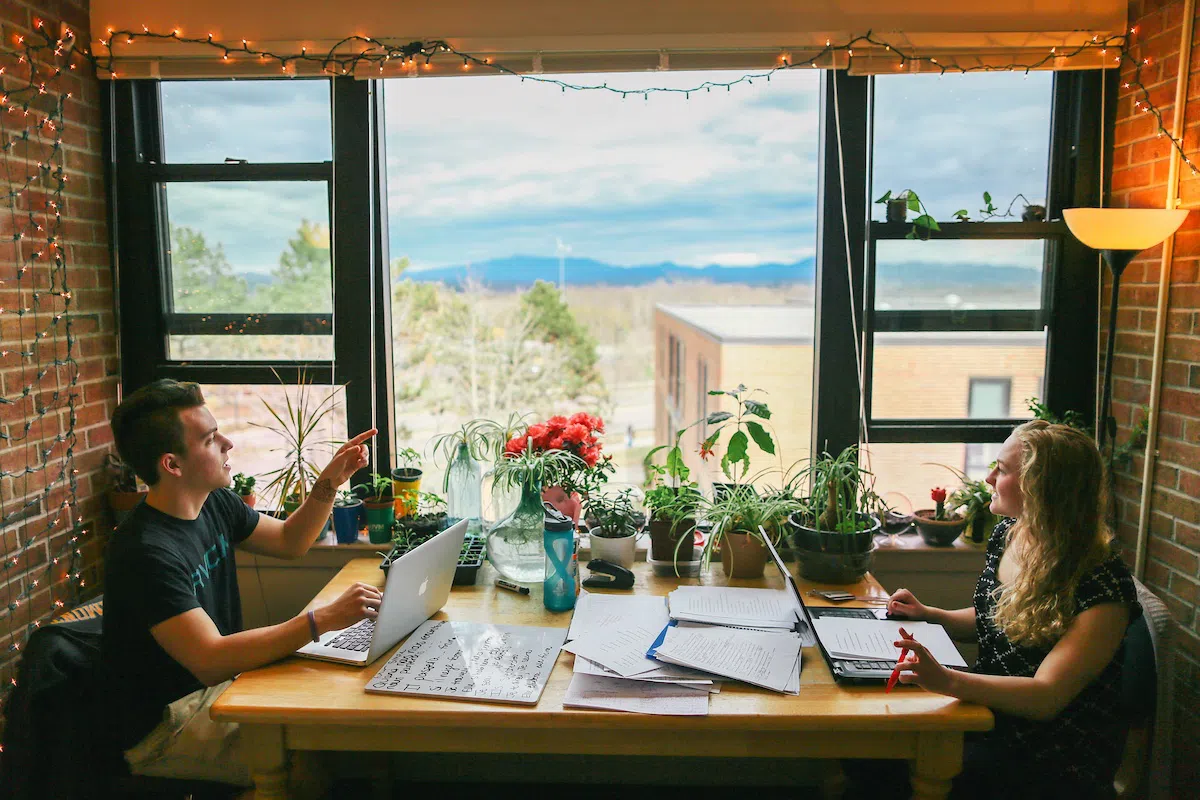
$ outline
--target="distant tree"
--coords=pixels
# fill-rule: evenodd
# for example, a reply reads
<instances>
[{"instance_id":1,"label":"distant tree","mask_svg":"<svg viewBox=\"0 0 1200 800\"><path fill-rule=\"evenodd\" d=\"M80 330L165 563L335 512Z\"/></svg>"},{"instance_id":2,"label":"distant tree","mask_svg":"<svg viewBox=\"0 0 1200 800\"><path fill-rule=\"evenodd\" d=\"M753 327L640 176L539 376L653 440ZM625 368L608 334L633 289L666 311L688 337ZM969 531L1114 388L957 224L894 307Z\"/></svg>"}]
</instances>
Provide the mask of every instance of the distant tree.
<instances>
[{"instance_id":1,"label":"distant tree","mask_svg":"<svg viewBox=\"0 0 1200 800\"><path fill-rule=\"evenodd\" d=\"M531 334L534 338L562 349L568 356L564 378L569 382L569 392L572 396L595 389L600 379L596 368L598 358L596 342L587 329L574 316L554 284L539 280L521 297L521 309L528 322Z\"/></svg>"},{"instance_id":2,"label":"distant tree","mask_svg":"<svg viewBox=\"0 0 1200 800\"><path fill-rule=\"evenodd\" d=\"M332 311L331 264L329 229L327 225L302 220L296 234L287 241L287 249L280 254L278 263L272 274L272 283L258 288L254 298L256 310L273 312L318 313Z\"/></svg>"},{"instance_id":3,"label":"distant tree","mask_svg":"<svg viewBox=\"0 0 1200 800\"><path fill-rule=\"evenodd\" d=\"M247 310L248 287L244 279L234 274L220 243L211 249L202 233L186 226L170 226L170 258L173 302L175 311L185 313Z\"/></svg>"},{"instance_id":4,"label":"distant tree","mask_svg":"<svg viewBox=\"0 0 1200 800\"><path fill-rule=\"evenodd\" d=\"M421 406L433 412L472 416L502 417L514 410L548 410L558 403L579 398L575 368L577 337L559 336L552 339L534 316L545 302L537 299L527 307L524 296L515 303L469 279L459 292L442 285L405 279L396 284L393 294L393 323L396 365L397 399L419 399ZM561 320L550 323L559 331L564 324Z\"/></svg>"}]
</instances>

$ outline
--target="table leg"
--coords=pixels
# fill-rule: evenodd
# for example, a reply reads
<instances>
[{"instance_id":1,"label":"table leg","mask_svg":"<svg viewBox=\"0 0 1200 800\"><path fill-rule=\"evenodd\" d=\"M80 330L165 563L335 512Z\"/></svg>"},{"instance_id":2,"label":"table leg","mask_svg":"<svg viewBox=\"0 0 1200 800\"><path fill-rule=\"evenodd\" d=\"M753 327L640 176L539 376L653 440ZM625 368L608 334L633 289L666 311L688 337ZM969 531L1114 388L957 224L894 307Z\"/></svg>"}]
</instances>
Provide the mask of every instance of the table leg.
<instances>
[{"instance_id":1,"label":"table leg","mask_svg":"<svg viewBox=\"0 0 1200 800\"><path fill-rule=\"evenodd\" d=\"M914 800L942 800L949 794L952 779L962 770L963 746L963 733L919 733L916 759L909 763Z\"/></svg>"},{"instance_id":2,"label":"table leg","mask_svg":"<svg viewBox=\"0 0 1200 800\"><path fill-rule=\"evenodd\" d=\"M246 751L249 758L249 764L255 784L255 800L288 800L288 788L287 753L284 744L282 727L277 725L255 725L241 724L241 734L246 744Z\"/></svg>"}]
</instances>

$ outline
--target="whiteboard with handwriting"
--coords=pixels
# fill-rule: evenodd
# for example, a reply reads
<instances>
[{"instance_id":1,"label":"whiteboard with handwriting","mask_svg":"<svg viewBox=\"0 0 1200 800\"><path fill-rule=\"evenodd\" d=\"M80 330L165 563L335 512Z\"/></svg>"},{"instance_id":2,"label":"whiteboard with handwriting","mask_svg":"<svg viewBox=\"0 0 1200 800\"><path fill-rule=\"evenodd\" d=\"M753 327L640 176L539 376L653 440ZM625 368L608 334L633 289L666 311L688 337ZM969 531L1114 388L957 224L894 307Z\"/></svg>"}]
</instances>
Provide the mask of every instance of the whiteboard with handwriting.
<instances>
[{"instance_id":1,"label":"whiteboard with handwriting","mask_svg":"<svg viewBox=\"0 0 1200 800\"><path fill-rule=\"evenodd\" d=\"M536 704L546 684L566 635L567 629L503 625L442 620L424 622L367 684L365 691L526 704Z\"/></svg>"}]
</instances>

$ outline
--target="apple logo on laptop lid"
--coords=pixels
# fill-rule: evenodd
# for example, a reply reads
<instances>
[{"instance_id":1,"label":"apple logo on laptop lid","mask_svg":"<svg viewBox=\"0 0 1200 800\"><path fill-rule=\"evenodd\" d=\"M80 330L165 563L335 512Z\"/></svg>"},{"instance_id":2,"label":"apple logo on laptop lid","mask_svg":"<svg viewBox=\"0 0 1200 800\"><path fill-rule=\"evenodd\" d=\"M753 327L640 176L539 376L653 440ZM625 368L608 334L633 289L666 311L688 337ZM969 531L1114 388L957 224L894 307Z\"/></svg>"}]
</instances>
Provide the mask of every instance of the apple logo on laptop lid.
<instances>
[{"instance_id":1,"label":"apple logo on laptop lid","mask_svg":"<svg viewBox=\"0 0 1200 800\"><path fill-rule=\"evenodd\" d=\"M421 584L418 591L418 596L422 596L426 593L428 585L428 579L425 579Z\"/></svg>"}]
</instances>

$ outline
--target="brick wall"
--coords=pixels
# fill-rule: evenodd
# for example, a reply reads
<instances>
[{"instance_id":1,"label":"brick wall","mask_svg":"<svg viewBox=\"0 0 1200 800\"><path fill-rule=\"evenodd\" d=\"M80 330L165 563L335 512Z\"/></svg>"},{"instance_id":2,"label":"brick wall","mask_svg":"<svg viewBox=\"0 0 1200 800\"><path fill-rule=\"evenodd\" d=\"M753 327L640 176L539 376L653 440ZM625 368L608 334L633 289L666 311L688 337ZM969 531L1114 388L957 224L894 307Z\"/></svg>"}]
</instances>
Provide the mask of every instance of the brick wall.
<instances>
[{"instance_id":1,"label":"brick wall","mask_svg":"<svg viewBox=\"0 0 1200 800\"><path fill-rule=\"evenodd\" d=\"M59 95L72 94L65 102L62 158L67 179L61 212L66 286L71 294L71 326L79 378L74 390L76 411L74 462L78 484L74 519L87 522L87 533L80 538L82 590L72 591L58 570L47 580L46 568L55 553L64 550L69 532L51 534L49 526L65 496L61 487L42 498L42 488L55 477L65 444L54 439L70 427L65 393L53 401L53 374L38 381L33 361L19 355L31 349L39 329L46 329L54 311L18 317L13 310L32 305L31 291L49 286L51 271L48 260L37 261L19 281L15 278L19 265L12 243L13 226L28 221L28 211L38 213L52 184L34 183L29 191L0 213L0 239L8 242L0 251L0 346L9 354L0 358L0 396L12 402L0 404L0 430L14 440L0 439L0 469L20 472L40 462L40 453L49 447L54 470L0 478L0 517L36 499L26 514L0 530L0 553L17 551L33 540L16 567L0 570L0 617L6 614L13 599L31 591L16 613L0 620L0 687L9 688L20 652L10 646L23 644L28 624L48 617L57 599L70 603L101 590L103 532L111 529L103 503L105 479L100 465L111 444L111 433L107 422L115 403L118 370L111 263L109 254L99 101L101 85L85 62L77 58L75 68L46 84L47 96L38 97L32 108L48 108ZM19 63L15 37L30 35L39 19L57 36L63 22L75 32L82 47L90 41L88 0L43 0L36 2L0 0L0 55L5 90L14 90L26 65ZM21 142L8 151L0 150L0 197L23 186L29 166ZM5 112L0 137L5 144L27 127L20 107ZM54 351L46 338L39 349L43 366ZM50 412L39 416L34 403L50 406ZM40 417L25 437L25 423ZM65 335L60 333L60 354L65 354ZM26 397L22 390L31 384L36 388ZM70 383L64 366L61 385Z\"/></svg>"},{"instance_id":2,"label":"brick wall","mask_svg":"<svg viewBox=\"0 0 1200 800\"><path fill-rule=\"evenodd\" d=\"M1166 602L1183 629L1173 658L1176 668L1173 782L1178 797L1200 788L1200 595L1200 282L1200 212L1193 211L1176 237L1170 271L1169 298L1159 434L1154 444L1159 453L1153 476L1148 556L1144 582ZM1134 260L1122 277L1115 348L1113 410L1119 426L1118 441L1123 441L1149 399L1162 247L1155 247ZM1135 87L1123 88L1133 70L1123 72L1113 141L1112 206L1164 208L1171 144L1159 136L1151 115L1137 110ZM1183 20L1184 3L1141 0L1128 7L1135 55L1151 62L1143 67L1143 79L1169 127L1173 119L1182 25L1192 26L1195 37L1196 18ZM1116 475L1118 534L1129 549L1136 541L1144 462L1140 453L1129 469ZM1200 41L1194 38L1188 67L1184 146L1191 158L1200 160ZM1180 195L1185 207L1200 207L1200 180L1183 166ZM1106 280L1102 296L1107 298L1112 287ZM1107 301L1100 319L1107 319Z\"/></svg>"}]
</instances>

